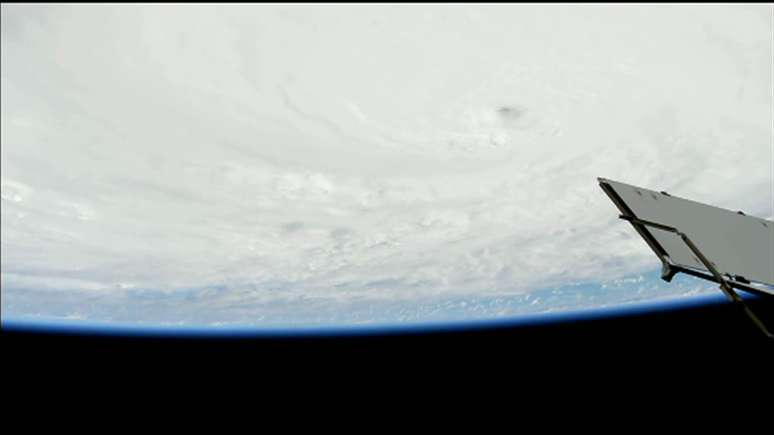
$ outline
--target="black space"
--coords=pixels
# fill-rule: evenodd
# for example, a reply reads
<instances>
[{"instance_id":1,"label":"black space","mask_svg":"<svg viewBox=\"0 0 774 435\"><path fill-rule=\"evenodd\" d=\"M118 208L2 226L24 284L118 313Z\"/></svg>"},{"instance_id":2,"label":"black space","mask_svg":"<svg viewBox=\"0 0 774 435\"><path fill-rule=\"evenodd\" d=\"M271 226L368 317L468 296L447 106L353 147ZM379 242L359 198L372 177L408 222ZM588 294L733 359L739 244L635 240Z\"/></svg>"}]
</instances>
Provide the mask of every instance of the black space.
<instances>
[{"instance_id":1,"label":"black space","mask_svg":"<svg viewBox=\"0 0 774 435\"><path fill-rule=\"evenodd\" d=\"M45 334L6 328L2 332L4 371L23 383L82 385L88 383L132 386L136 383L221 388L294 384L322 381L331 386L347 381L369 385L375 383L391 384L390 379L441 384L460 381L489 384L538 384L549 378L551 382L592 384L601 378L643 382L667 376L671 379L692 378L696 383L724 379L746 383L766 374L774 361L774 341L765 337L736 305L726 302L713 302L705 305L648 312L640 314L541 325L462 330L447 332L325 337L320 338L244 339L151 338L70 334ZM774 301L770 298L749 298L748 303L768 325L774 325Z\"/></svg>"}]
</instances>

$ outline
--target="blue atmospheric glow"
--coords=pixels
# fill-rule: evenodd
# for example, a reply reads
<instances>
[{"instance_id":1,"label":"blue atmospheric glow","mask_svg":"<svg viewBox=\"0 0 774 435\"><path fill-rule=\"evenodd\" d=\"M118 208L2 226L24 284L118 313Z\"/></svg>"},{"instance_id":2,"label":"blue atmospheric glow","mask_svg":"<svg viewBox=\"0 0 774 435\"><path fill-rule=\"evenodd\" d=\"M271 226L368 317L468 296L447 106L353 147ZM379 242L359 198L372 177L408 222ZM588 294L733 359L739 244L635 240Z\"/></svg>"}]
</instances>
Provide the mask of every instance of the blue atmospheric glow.
<instances>
[{"instance_id":1,"label":"blue atmospheric glow","mask_svg":"<svg viewBox=\"0 0 774 435\"><path fill-rule=\"evenodd\" d=\"M516 317L497 319L482 319L462 321L352 325L301 326L297 327L258 327L254 325L238 325L203 327L174 325L170 326L154 325L147 326L139 324L56 320L2 319L3 330L45 333L80 334L111 336L163 337L188 338L210 338L237 339L242 338L356 336L466 331L495 328L545 325L555 323L572 322L606 318L641 315L661 311L666 311L728 302L721 293L716 293L675 299L643 302L619 306L550 313L524 315Z\"/></svg>"}]
</instances>

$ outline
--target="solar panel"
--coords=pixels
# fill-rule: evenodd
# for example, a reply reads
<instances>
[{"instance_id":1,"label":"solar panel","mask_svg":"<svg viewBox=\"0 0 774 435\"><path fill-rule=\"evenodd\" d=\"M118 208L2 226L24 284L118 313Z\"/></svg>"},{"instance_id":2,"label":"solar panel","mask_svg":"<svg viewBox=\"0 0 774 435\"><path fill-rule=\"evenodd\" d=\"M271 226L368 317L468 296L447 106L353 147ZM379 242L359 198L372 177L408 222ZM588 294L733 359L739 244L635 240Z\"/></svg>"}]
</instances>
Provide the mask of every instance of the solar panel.
<instances>
[{"instance_id":1,"label":"solar panel","mask_svg":"<svg viewBox=\"0 0 774 435\"><path fill-rule=\"evenodd\" d=\"M664 263L665 271L664 276L668 281L675 272L684 272L715 281L715 277L696 252L690 246L691 241L718 272L726 277L735 287L756 292L772 292L761 286L753 286L756 282L774 286L774 222L737 212L677 197L664 192L660 192L611 180L599 178L600 185L622 213L622 217L631 221L635 228ZM681 234L685 234L691 240L687 244ZM644 225L643 221L660 225Z\"/></svg>"},{"instance_id":2,"label":"solar panel","mask_svg":"<svg viewBox=\"0 0 774 435\"><path fill-rule=\"evenodd\" d=\"M620 210L622 219L628 220L662 261L662 278L669 282L677 272L682 272L719 283L722 291L733 301L743 308L747 315L767 337L774 340L774 335L733 289L739 289L760 295L774 296L774 222L697 202L673 196L665 192L659 192L615 181L599 178L600 186ZM767 289L755 283L771 286Z\"/></svg>"}]
</instances>

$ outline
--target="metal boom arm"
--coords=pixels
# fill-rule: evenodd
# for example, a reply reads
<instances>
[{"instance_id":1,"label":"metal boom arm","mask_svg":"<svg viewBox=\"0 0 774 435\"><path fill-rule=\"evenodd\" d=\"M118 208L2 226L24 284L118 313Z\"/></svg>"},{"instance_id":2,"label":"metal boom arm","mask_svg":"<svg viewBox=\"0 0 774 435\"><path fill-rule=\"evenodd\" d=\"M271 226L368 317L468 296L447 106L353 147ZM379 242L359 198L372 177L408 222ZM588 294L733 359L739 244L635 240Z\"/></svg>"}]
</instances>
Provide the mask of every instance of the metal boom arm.
<instances>
[{"instance_id":1,"label":"metal boom arm","mask_svg":"<svg viewBox=\"0 0 774 435\"><path fill-rule=\"evenodd\" d=\"M734 290L730 283L717 269L711 261L707 258L690 238L684 233L675 228L658 223L639 219L635 217L622 214L619 217L632 223L650 227L677 234L702 263L712 274L715 279L719 284L720 288L731 301L740 305L748 316L759 329L768 337L774 339L774 335L770 332L765 325L755 314L738 294ZM665 275L673 275L674 271L665 270ZM665 263L665 269L669 269L667 263Z\"/></svg>"}]
</instances>

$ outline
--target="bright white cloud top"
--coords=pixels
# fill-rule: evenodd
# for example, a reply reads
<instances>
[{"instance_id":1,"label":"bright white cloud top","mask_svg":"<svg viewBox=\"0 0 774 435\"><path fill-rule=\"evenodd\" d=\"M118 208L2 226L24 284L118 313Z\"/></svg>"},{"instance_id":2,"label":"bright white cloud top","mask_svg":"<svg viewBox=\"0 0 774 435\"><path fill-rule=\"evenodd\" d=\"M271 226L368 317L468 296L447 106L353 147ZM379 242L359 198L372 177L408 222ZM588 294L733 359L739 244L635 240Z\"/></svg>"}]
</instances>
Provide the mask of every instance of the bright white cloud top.
<instances>
[{"instance_id":1,"label":"bright white cloud top","mask_svg":"<svg viewBox=\"0 0 774 435\"><path fill-rule=\"evenodd\" d=\"M772 5L254 5L96 6L2 5L2 315L62 315L55 306L71 299L67 313L99 312L93 318L143 319L156 308L153 321L330 321L357 304L359 321L386 306L522 298L540 289L614 280L647 272L658 265L642 241L617 220L615 210L596 184L599 175L770 218L774 215L774 155L772 149ZM481 315L508 313L495 306Z\"/></svg>"}]
</instances>

